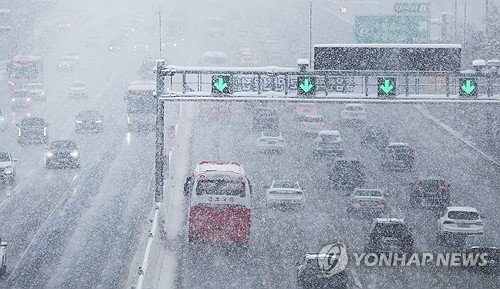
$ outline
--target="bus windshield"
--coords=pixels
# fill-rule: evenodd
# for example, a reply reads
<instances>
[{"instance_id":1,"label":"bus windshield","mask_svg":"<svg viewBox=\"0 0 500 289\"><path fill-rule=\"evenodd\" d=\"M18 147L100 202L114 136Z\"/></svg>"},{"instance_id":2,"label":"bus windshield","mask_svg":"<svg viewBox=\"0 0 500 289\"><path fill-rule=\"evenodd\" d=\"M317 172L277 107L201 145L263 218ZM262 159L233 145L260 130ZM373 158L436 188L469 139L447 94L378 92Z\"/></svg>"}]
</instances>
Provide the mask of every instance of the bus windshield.
<instances>
[{"instance_id":1,"label":"bus windshield","mask_svg":"<svg viewBox=\"0 0 500 289\"><path fill-rule=\"evenodd\" d=\"M128 92L126 97L127 103L127 113L155 113L156 109L156 100L153 95L153 91L135 91L133 92Z\"/></svg>"},{"instance_id":2,"label":"bus windshield","mask_svg":"<svg viewBox=\"0 0 500 289\"><path fill-rule=\"evenodd\" d=\"M246 185L244 181L239 179L224 179L205 179L197 181L196 192L197 195L219 195L236 196L245 197L246 193L245 191Z\"/></svg>"}]
</instances>

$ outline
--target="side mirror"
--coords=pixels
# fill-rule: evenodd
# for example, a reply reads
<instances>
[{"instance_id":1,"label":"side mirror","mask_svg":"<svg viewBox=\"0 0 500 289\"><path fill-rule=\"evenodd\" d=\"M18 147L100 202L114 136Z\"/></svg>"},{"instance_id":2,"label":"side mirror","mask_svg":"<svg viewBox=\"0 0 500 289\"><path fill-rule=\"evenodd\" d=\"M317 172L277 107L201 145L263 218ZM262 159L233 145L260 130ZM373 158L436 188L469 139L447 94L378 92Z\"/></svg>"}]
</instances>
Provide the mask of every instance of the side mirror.
<instances>
[{"instance_id":1,"label":"side mirror","mask_svg":"<svg viewBox=\"0 0 500 289\"><path fill-rule=\"evenodd\" d=\"M480 214L480 216L482 219L486 219L488 217L484 216L486 215Z\"/></svg>"},{"instance_id":2,"label":"side mirror","mask_svg":"<svg viewBox=\"0 0 500 289\"><path fill-rule=\"evenodd\" d=\"M11 159L14 161L12 162L17 162L19 160L16 158Z\"/></svg>"}]
</instances>

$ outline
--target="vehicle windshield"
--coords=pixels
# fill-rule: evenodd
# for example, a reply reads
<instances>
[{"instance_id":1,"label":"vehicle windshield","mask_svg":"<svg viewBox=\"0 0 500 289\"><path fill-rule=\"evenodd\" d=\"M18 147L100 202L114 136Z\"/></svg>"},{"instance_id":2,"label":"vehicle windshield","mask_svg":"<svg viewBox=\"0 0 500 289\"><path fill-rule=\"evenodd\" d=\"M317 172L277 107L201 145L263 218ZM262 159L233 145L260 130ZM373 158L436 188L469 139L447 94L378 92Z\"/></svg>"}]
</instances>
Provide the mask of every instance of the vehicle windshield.
<instances>
[{"instance_id":1,"label":"vehicle windshield","mask_svg":"<svg viewBox=\"0 0 500 289\"><path fill-rule=\"evenodd\" d=\"M362 196L377 197L381 197L383 196L382 192L381 192L377 190L357 190L359 191L355 191L353 195L356 196Z\"/></svg>"},{"instance_id":2,"label":"vehicle windshield","mask_svg":"<svg viewBox=\"0 0 500 289\"><path fill-rule=\"evenodd\" d=\"M45 126L45 122L43 119L39 118L26 118L22 120L21 123L22 126Z\"/></svg>"},{"instance_id":3,"label":"vehicle windshield","mask_svg":"<svg viewBox=\"0 0 500 289\"><path fill-rule=\"evenodd\" d=\"M154 98L153 91L129 91L126 96L127 108L127 113L155 113L157 104L156 103L156 99Z\"/></svg>"},{"instance_id":4,"label":"vehicle windshield","mask_svg":"<svg viewBox=\"0 0 500 289\"><path fill-rule=\"evenodd\" d=\"M337 142L339 140L340 136L338 135L321 135L320 137L320 141L323 142L327 143L332 142Z\"/></svg>"},{"instance_id":5,"label":"vehicle windshield","mask_svg":"<svg viewBox=\"0 0 500 289\"><path fill-rule=\"evenodd\" d=\"M197 195L219 195L238 196L245 197L245 192L246 186L244 180L225 179L221 178L219 179L205 179L197 181L196 192Z\"/></svg>"},{"instance_id":6,"label":"vehicle windshield","mask_svg":"<svg viewBox=\"0 0 500 289\"><path fill-rule=\"evenodd\" d=\"M81 88L86 87L86 84L82 82L73 82L71 85L71 87L79 87Z\"/></svg>"},{"instance_id":7,"label":"vehicle windshield","mask_svg":"<svg viewBox=\"0 0 500 289\"><path fill-rule=\"evenodd\" d=\"M276 130L264 130L262 133L263 136L266 137L280 137L281 135L280 131Z\"/></svg>"},{"instance_id":8,"label":"vehicle windshield","mask_svg":"<svg viewBox=\"0 0 500 289\"><path fill-rule=\"evenodd\" d=\"M399 223L379 223L375 226L374 233L379 234L385 237L401 237L406 235L409 233L406 225Z\"/></svg>"},{"instance_id":9,"label":"vehicle windshield","mask_svg":"<svg viewBox=\"0 0 500 289\"><path fill-rule=\"evenodd\" d=\"M73 150L77 149L77 148L76 144L72 141L53 141L50 146L50 149L53 150Z\"/></svg>"},{"instance_id":10,"label":"vehicle windshield","mask_svg":"<svg viewBox=\"0 0 500 289\"><path fill-rule=\"evenodd\" d=\"M298 186L297 182L289 180L275 180L273 184L273 188L287 188L296 189L300 189L299 184Z\"/></svg>"},{"instance_id":11,"label":"vehicle windshield","mask_svg":"<svg viewBox=\"0 0 500 289\"><path fill-rule=\"evenodd\" d=\"M10 158L8 153L4 152L0 152L0 162L6 162L10 161Z\"/></svg>"},{"instance_id":12,"label":"vehicle windshield","mask_svg":"<svg viewBox=\"0 0 500 289\"><path fill-rule=\"evenodd\" d=\"M467 220L477 220L479 219L479 215L477 212L461 211L450 211L448 214L448 218L452 219Z\"/></svg>"},{"instance_id":13,"label":"vehicle windshield","mask_svg":"<svg viewBox=\"0 0 500 289\"><path fill-rule=\"evenodd\" d=\"M442 187L446 185L444 181L445 180L421 180L416 184L424 187L433 188L437 188Z\"/></svg>"},{"instance_id":14,"label":"vehicle windshield","mask_svg":"<svg viewBox=\"0 0 500 289\"><path fill-rule=\"evenodd\" d=\"M96 110L87 110L79 113L77 117L80 118L98 118L100 117L100 113Z\"/></svg>"},{"instance_id":15,"label":"vehicle windshield","mask_svg":"<svg viewBox=\"0 0 500 289\"><path fill-rule=\"evenodd\" d=\"M364 109L363 107L359 106L347 106L346 105L345 110L350 111L363 111Z\"/></svg>"},{"instance_id":16,"label":"vehicle windshield","mask_svg":"<svg viewBox=\"0 0 500 289\"><path fill-rule=\"evenodd\" d=\"M18 91L14 91L14 97L17 98L26 98L30 96L29 91L30 90L16 90Z\"/></svg>"},{"instance_id":17,"label":"vehicle windshield","mask_svg":"<svg viewBox=\"0 0 500 289\"><path fill-rule=\"evenodd\" d=\"M25 88L32 89L43 89L43 85L41 84L29 84L25 86L27 87Z\"/></svg>"},{"instance_id":18,"label":"vehicle windshield","mask_svg":"<svg viewBox=\"0 0 500 289\"><path fill-rule=\"evenodd\" d=\"M305 122L312 123L319 123L324 122L324 119L321 117L307 117L303 118L304 123Z\"/></svg>"}]
</instances>

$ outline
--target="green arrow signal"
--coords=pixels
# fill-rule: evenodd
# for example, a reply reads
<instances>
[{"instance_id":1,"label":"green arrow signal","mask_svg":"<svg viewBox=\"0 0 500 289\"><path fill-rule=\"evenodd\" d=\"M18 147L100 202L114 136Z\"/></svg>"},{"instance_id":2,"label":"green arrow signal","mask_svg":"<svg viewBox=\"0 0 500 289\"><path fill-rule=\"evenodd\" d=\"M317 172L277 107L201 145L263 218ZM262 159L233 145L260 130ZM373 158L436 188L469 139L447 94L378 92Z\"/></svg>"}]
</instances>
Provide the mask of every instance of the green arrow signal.
<instances>
[{"instance_id":1,"label":"green arrow signal","mask_svg":"<svg viewBox=\"0 0 500 289\"><path fill-rule=\"evenodd\" d=\"M471 85L471 80L466 80L466 84L461 86L461 88L465 93L469 94L474 91L475 87L472 83Z\"/></svg>"},{"instance_id":2,"label":"green arrow signal","mask_svg":"<svg viewBox=\"0 0 500 289\"><path fill-rule=\"evenodd\" d=\"M380 87L387 95L394 87L391 83L390 85L390 81L386 79L385 81L384 79L384 85L381 85Z\"/></svg>"},{"instance_id":3,"label":"green arrow signal","mask_svg":"<svg viewBox=\"0 0 500 289\"><path fill-rule=\"evenodd\" d=\"M306 78L302 84L300 84L300 88L306 93L312 89L314 85L309 82L309 78Z\"/></svg>"},{"instance_id":4,"label":"green arrow signal","mask_svg":"<svg viewBox=\"0 0 500 289\"><path fill-rule=\"evenodd\" d=\"M220 92L224 92L223 91L228 85L228 84L224 82L223 77L218 77L218 81L214 83L214 85Z\"/></svg>"}]
</instances>

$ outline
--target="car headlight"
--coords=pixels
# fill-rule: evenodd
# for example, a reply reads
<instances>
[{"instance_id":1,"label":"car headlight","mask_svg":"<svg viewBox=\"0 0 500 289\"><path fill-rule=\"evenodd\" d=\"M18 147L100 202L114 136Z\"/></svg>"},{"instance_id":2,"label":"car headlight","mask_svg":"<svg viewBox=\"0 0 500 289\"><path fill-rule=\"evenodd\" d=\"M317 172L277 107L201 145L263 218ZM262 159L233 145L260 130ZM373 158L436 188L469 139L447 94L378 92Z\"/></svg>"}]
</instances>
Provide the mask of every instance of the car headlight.
<instances>
[{"instance_id":1,"label":"car headlight","mask_svg":"<svg viewBox=\"0 0 500 289\"><path fill-rule=\"evenodd\" d=\"M44 95L45 95L45 92L43 91L39 94Z\"/></svg>"},{"instance_id":2,"label":"car headlight","mask_svg":"<svg viewBox=\"0 0 500 289\"><path fill-rule=\"evenodd\" d=\"M14 98L12 98L12 101L15 102L17 100Z\"/></svg>"},{"instance_id":3,"label":"car headlight","mask_svg":"<svg viewBox=\"0 0 500 289\"><path fill-rule=\"evenodd\" d=\"M74 151L69 154L74 158L78 157L79 154L78 151Z\"/></svg>"},{"instance_id":4,"label":"car headlight","mask_svg":"<svg viewBox=\"0 0 500 289\"><path fill-rule=\"evenodd\" d=\"M6 119L4 117L0 117L0 122L2 122Z\"/></svg>"},{"instance_id":5,"label":"car headlight","mask_svg":"<svg viewBox=\"0 0 500 289\"><path fill-rule=\"evenodd\" d=\"M27 98L26 101L31 101L31 99L29 98Z\"/></svg>"},{"instance_id":6,"label":"car headlight","mask_svg":"<svg viewBox=\"0 0 500 289\"><path fill-rule=\"evenodd\" d=\"M80 124L81 123L83 122L79 120L76 120L75 122Z\"/></svg>"},{"instance_id":7,"label":"car headlight","mask_svg":"<svg viewBox=\"0 0 500 289\"><path fill-rule=\"evenodd\" d=\"M54 156L54 153L50 151L49 150L46 154L47 157L50 158Z\"/></svg>"},{"instance_id":8,"label":"car headlight","mask_svg":"<svg viewBox=\"0 0 500 289\"><path fill-rule=\"evenodd\" d=\"M96 120L95 123L101 123L103 121L101 120Z\"/></svg>"}]
</instances>

